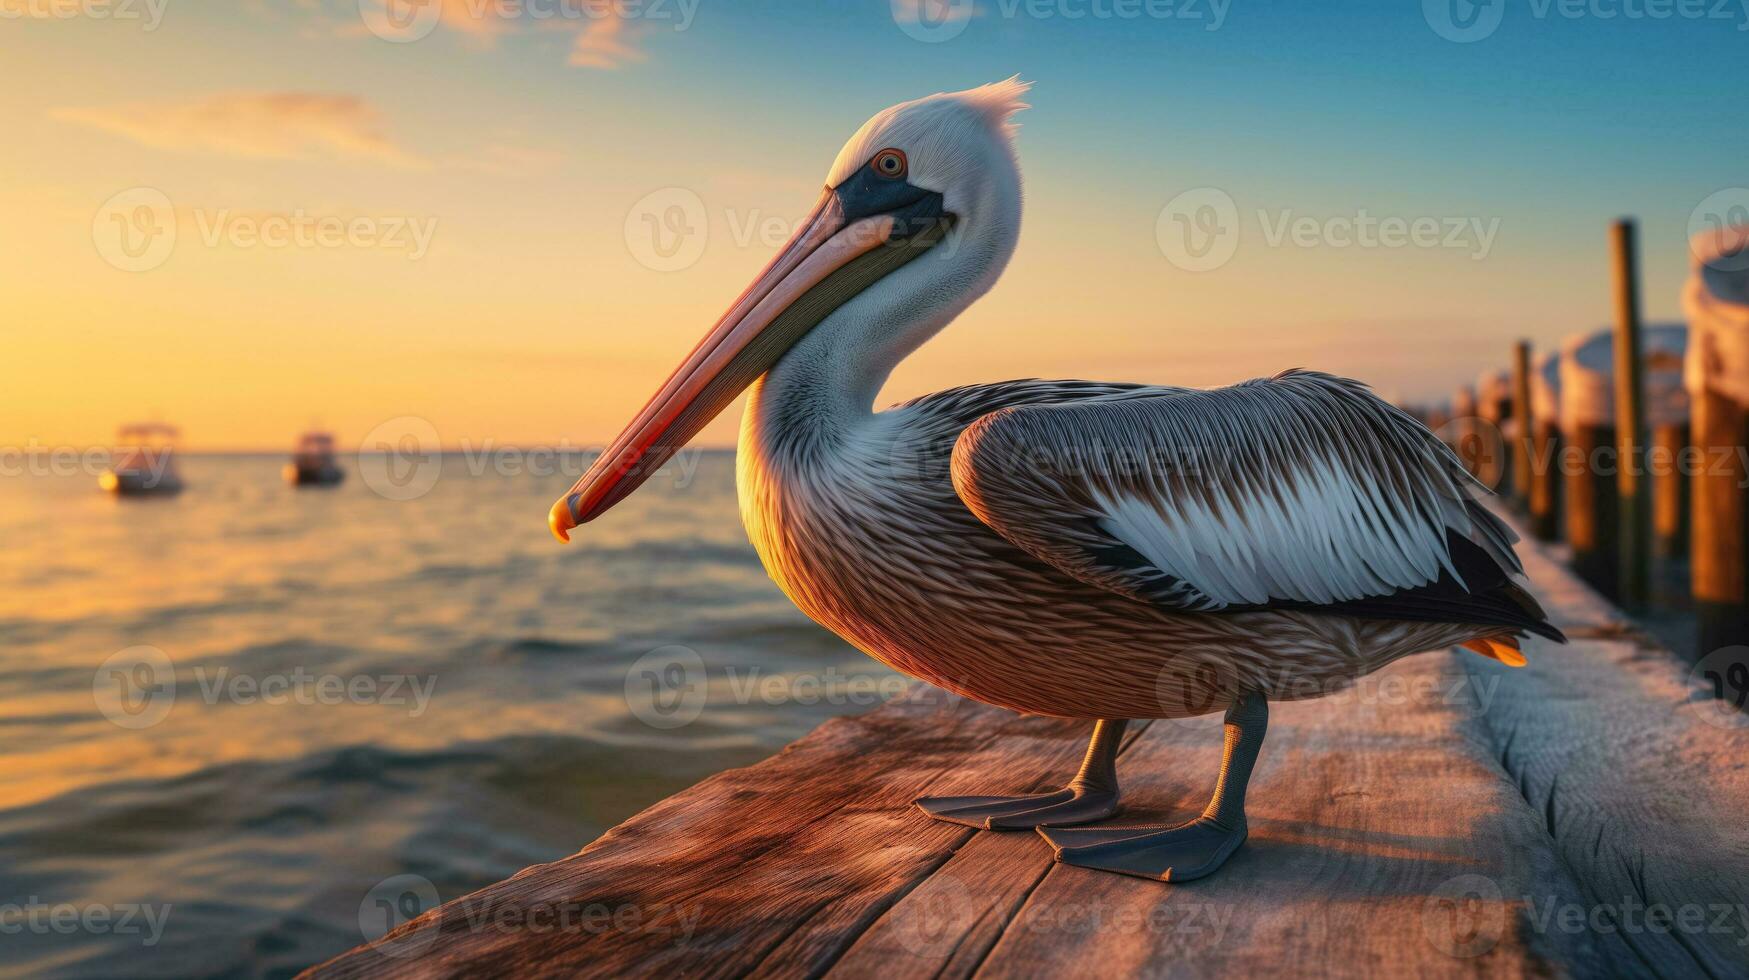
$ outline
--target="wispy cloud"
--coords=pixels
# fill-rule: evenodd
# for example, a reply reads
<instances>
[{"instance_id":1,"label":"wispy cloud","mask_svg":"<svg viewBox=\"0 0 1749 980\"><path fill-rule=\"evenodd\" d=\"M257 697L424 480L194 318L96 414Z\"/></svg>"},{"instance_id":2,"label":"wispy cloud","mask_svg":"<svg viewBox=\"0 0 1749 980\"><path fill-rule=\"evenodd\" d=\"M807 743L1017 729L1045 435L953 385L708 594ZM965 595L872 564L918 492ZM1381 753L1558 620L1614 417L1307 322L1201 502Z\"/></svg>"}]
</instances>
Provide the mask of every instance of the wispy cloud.
<instances>
[{"instance_id":1,"label":"wispy cloud","mask_svg":"<svg viewBox=\"0 0 1749 980\"><path fill-rule=\"evenodd\" d=\"M661 4L629 4L622 0L546 0L540 4L521 0L344 0L336 9L319 7L326 32L345 37L367 38L374 35L396 40L417 40L438 27L464 36L483 49L495 48L499 38L526 32L562 32L576 35L567 60L571 66L611 70L648 59L639 41L658 22L677 32L690 28L700 0L666 0Z\"/></svg>"},{"instance_id":2,"label":"wispy cloud","mask_svg":"<svg viewBox=\"0 0 1749 980\"><path fill-rule=\"evenodd\" d=\"M375 160L402 167L423 168L427 162L397 145L386 133L380 112L357 96L297 92L227 93L188 104L138 103L109 107L70 107L50 110L53 117L124 136L147 146L180 151L205 151L252 158L297 159L318 156Z\"/></svg>"},{"instance_id":3,"label":"wispy cloud","mask_svg":"<svg viewBox=\"0 0 1749 980\"><path fill-rule=\"evenodd\" d=\"M628 63L643 62L647 57L646 53L632 42L639 32L632 29L626 20L617 16L609 16L587 22L577 37L571 51L568 63L572 66L609 70L617 69Z\"/></svg>"}]
</instances>

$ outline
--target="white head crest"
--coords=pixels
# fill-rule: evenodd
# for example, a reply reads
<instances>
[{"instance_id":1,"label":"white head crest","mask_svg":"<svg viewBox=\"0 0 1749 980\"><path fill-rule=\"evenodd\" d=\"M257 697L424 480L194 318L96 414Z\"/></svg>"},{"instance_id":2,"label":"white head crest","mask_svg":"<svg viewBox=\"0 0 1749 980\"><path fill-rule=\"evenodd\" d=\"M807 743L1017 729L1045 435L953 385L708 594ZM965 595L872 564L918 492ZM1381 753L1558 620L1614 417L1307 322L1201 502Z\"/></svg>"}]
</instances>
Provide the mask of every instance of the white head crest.
<instances>
[{"instance_id":1,"label":"white head crest","mask_svg":"<svg viewBox=\"0 0 1749 980\"><path fill-rule=\"evenodd\" d=\"M835 187L883 148L903 149L910 163L911 182L927 189L947 191L957 178L986 161L986 154L993 142L1011 157L1011 139L1016 128L1012 115L1030 106L1022 100L1032 85L1016 77L958 92L936 94L893 106L871 117L845 145L829 171L825 186Z\"/></svg>"}]
</instances>

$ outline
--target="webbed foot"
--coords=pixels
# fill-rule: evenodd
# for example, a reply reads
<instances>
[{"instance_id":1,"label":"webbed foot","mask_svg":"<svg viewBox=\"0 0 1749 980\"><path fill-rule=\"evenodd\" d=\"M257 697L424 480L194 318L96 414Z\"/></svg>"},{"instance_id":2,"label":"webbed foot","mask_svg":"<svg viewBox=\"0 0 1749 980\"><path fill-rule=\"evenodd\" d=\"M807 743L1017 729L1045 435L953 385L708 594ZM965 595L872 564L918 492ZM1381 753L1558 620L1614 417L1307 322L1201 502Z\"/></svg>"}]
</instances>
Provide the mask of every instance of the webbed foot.
<instances>
[{"instance_id":1,"label":"webbed foot","mask_svg":"<svg viewBox=\"0 0 1749 980\"><path fill-rule=\"evenodd\" d=\"M1119 796L1115 765L1127 720L1112 719L1097 721L1080 769L1064 789L1045 794L1012 797L990 796L927 797L914 800L916 807L935 819L980 829L1015 829L1082 824L1103 819L1117 813Z\"/></svg>"},{"instance_id":2,"label":"webbed foot","mask_svg":"<svg viewBox=\"0 0 1749 980\"><path fill-rule=\"evenodd\" d=\"M1082 824L1104 819L1118 812L1118 795L1116 791L1066 788L1049 794L1010 797L992 796L926 797L915 801L916 806L935 819L981 829L1021 829Z\"/></svg>"},{"instance_id":3,"label":"webbed foot","mask_svg":"<svg viewBox=\"0 0 1749 980\"><path fill-rule=\"evenodd\" d=\"M1204 816L1172 828L1155 827L1062 829L1040 826L1037 831L1051 844L1060 863L1176 883L1203 877L1215 872L1246 841L1247 829L1243 822L1230 826Z\"/></svg>"},{"instance_id":4,"label":"webbed foot","mask_svg":"<svg viewBox=\"0 0 1749 980\"><path fill-rule=\"evenodd\" d=\"M1226 713L1222 769L1214 795L1199 818L1177 826L1062 830L1040 826L1039 833L1052 845L1058 863L1177 883L1204 877L1219 869L1247 839L1247 824L1244 811L1246 789L1267 729L1267 703L1260 693L1246 692L1237 697Z\"/></svg>"}]
</instances>

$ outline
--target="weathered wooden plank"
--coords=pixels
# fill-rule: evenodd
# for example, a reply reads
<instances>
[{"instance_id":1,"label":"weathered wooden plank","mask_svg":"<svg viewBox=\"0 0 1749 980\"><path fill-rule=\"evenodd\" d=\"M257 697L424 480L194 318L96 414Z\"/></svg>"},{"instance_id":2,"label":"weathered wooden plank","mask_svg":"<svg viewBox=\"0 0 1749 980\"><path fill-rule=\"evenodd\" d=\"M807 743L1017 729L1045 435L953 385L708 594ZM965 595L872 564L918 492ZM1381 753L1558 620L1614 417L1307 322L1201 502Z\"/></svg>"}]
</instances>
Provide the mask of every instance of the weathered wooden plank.
<instances>
[{"instance_id":1,"label":"weathered wooden plank","mask_svg":"<svg viewBox=\"0 0 1749 980\"><path fill-rule=\"evenodd\" d=\"M1537 669L1511 673L1498 687L1498 697L1474 719L1533 812L1539 814L1559 860L1582 886L1587 932L1597 937L1617 974L1671 976L1749 976L1749 747L1749 719L1710 699L1710 691L1690 676L1688 665L1624 622L1595 623L1596 597L1577 588L1545 592L1552 616L1574 636L1569 647L1538 644ZM1486 660L1463 664L1479 686L1509 670ZM1647 909L1662 906L1681 919L1663 927L1646 920ZM1527 566L1544 582L1552 573L1542 555L1531 555ZM1543 927L1559 931L1558 920Z\"/></svg>"},{"instance_id":2,"label":"weathered wooden plank","mask_svg":"<svg viewBox=\"0 0 1749 980\"><path fill-rule=\"evenodd\" d=\"M1543 552L1525 547L1526 566L1553 619L1577 639L1571 647L1527 643L1531 666L1515 672L1464 652L1412 657L1323 700L1277 705L1250 796L1251 842L1216 876L1177 887L1053 864L1047 846L1033 834L978 832L926 820L907 804L920 793L1019 791L1057 786L1074 770L1088 726L1018 717L939 694L826 725L767 762L719 775L642 813L571 858L538 867L450 904L311 972L314 976L601 975L669 971L708 976L802 976L1244 975L1286 970L1344 976L1406 971L1431 976L1620 975L1749 976L1749 772L1744 729L1719 722L1676 660L1627 628L1616 611ZM1219 720L1156 722L1132 736L1120 759L1129 823L1184 819L1203 805L1219 765ZM1741 917L1666 928L1610 926L1636 903L1733 911ZM522 923L530 911L603 908L622 918L540 930Z\"/></svg>"},{"instance_id":3,"label":"weathered wooden plank","mask_svg":"<svg viewBox=\"0 0 1749 980\"><path fill-rule=\"evenodd\" d=\"M443 976L489 972L615 973L683 969L695 975L812 972L830 963L888 905L950 856L975 832L925 819L908 804L916 795L969 793L1007 786L1023 792L1067 780L1084 749L1085 725L1021 718L935 692L935 696L832 722L758 766L722 773L637 815L571 858L525 870L513 878L456 900L315 971L322 976ZM614 921L547 926L561 912L608 909Z\"/></svg>"},{"instance_id":4,"label":"weathered wooden plank","mask_svg":"<svg viewBox=\"0 0 1749 980\"><path fill-rule=\"evenodd\" d=\"M902 976L965 976L973 972L1009 927L1017 911L1045 875L1055 866L1048 848L1033 833L979 833L915 890L901 898L834 964L831 975L849 977L891 977L897 963ZM1154 725L1133 725L1118 765L1123 766L1138 739Z\"/></svg>"},{"instance_id":5,"label":"weathered wooden plank","mask_svg":"<svg viewBox=\"0 0 1749 980\"><path fill-rule=\"evenodd\" d=\"M1144 922L1167 902L1163 928L1139 929L1115 943L1105 932L1075 929L1011 930L983 965L987 976L1027 975L1026 964L1050 956L1097 962L1116 975L1255 976L1311 959L1320 974L1343 976L1487 974L1517 976L1550 973L1552 962L1596 964L1585 948L1559 949L1537 936L1509 931L1514 907L1490 897L1548 891L1561 901L1576 902L1580 893L1560 868L1537 819L1465 729L1464 719L1494 692L1468 690L1469 680L1449 653L1394 664L1351 690L1314 701L1273 706L1270 734L1249 795L1251 841L1217 876L1177 888L1137 888L1133 882L1070 867L1054 869L1028 901L1042 911L1090 905L1104 919ZM1124 770L1139 808L1171 820L1193 816L1206 797L1219 763L1219 726L1157 725L1131 752ZM1480 886L1481 906L1467 897Z\"/></svg>"}]
</instances>

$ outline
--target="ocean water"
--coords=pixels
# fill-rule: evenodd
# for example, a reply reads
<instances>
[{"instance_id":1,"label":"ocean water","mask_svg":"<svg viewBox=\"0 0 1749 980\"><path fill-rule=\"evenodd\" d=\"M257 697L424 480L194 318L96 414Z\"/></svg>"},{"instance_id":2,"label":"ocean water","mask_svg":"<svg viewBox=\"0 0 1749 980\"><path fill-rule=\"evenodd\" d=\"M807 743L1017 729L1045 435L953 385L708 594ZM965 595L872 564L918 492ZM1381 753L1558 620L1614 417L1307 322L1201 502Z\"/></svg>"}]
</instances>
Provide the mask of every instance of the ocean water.
<instances>
[{"instance_id":1,"label":"ocean water","mask_svg":"<svg viewBox=\"0 0 1749 980\"><path fill-rule=\"evenodd\" d=\"M184 456L186 491L171 500L116 500L98 491L90 474L0 476L0 974L75 976L284 976L352 947L420 909L577 850L626 816L715 772L763 759L830 716L866 711L904 682L802 617L765 576L739 525L730 453L698 453L691 478L655 479L564 548L547 535L544 513L575 475L532 476L460 455L444 456L429 491L407 500L388 499L353 471L339 488L295 490L281 482L278 456Z\"/></svg>"}]
</instances>

